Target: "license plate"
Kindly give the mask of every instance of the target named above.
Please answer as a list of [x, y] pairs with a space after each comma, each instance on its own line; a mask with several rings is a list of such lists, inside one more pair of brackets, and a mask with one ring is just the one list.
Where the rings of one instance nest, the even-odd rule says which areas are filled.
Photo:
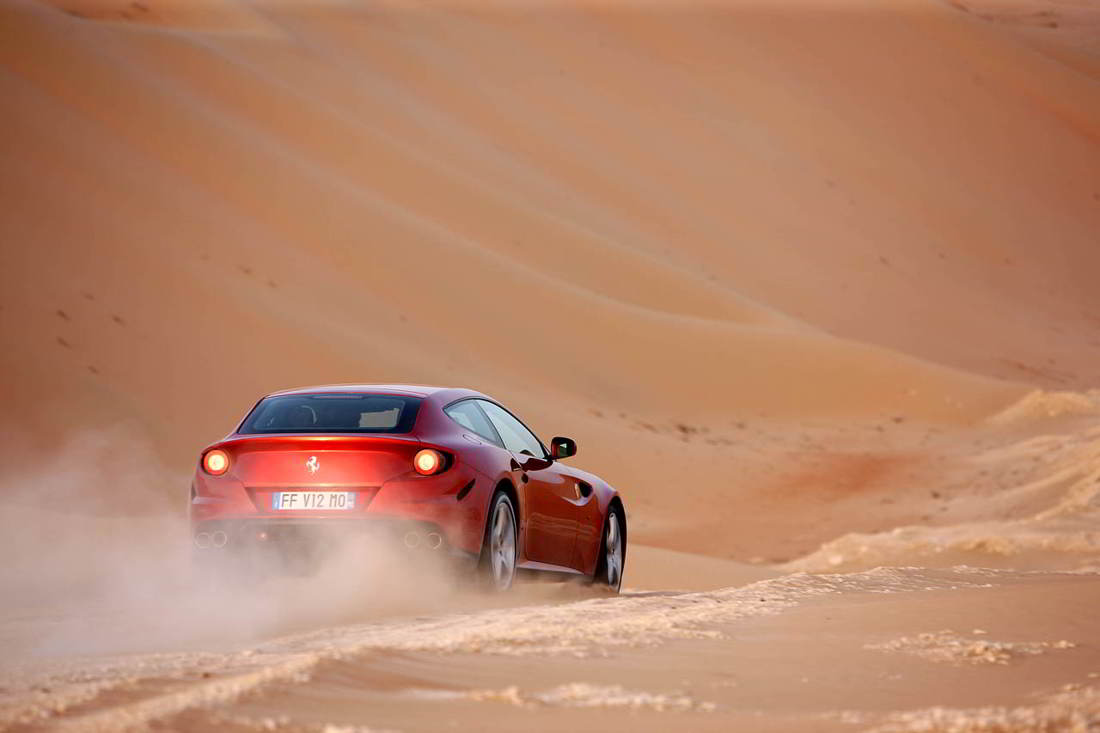
[[289, 492], [272, 492], [272, 510], [279, 511], [330, 511], [351, 510], [355, 508], [356, 492], [328, 491], [291, 491]]

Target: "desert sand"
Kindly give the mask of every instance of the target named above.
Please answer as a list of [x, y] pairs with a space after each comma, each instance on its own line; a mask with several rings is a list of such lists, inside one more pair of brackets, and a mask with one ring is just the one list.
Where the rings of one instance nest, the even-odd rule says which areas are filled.
[[[1100, 8], [1088, 0], [711, 0], [696, 2], [315, 2], [271, 0], [0, 0], [0, 375], [4, 383], [0, 436], [0, 728], [200, 730], [1059, 730], [1100, 726], [1100, 498]], [[202, 447], [225, 434], [262, 393], [293, 386], [344, 382], [412, 382], [472, 386], [513, 405], [540, 434], [576, 437], [578, 464], [607, 478], [627, 499], [632, 542], [623, 597], [609, 599], [572, 586], [524, 586], [507, 599], [481, 597], [431, 569], [399, 574], [381, 549], [356, 547], [321, 576], [256, 587], [210, 588], [190, 572], [185, 518], [188, 476]]]

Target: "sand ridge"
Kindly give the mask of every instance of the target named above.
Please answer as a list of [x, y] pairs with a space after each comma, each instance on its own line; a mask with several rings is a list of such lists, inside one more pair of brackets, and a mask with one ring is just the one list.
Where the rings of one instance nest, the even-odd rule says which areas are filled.
[[[1, 719], [9, 724], [47, 721], [57, 715], [65, 729], [94, 730], [121, 724], [137, 725], [181, 713], [193, 707], [229, 702], [250, 691], [283, 680], [306, 682], [314, 668], [323, 662], [381, 650], [500, 656], [607, 656], [620, 647], [650, 646], [677, 639], [722, 639], [715, 626], [748, 617], [778, 613], [823, 595], [851, 593], [917, 593], [939, 588], [982, 588], [1000, 576], [993, 571], [881, 569], [852, 575], [796, 575], [762, 581], [740, 588], [688, 593], [642, 593], [549, 606], [524, 606], [467, 614], [328, 628], [278, 638], [224, 653], [173, 653], [39, 662], [6, 672]], [[115, 704], [110, 693], [122, 687], [130, 690], [125, 701]], [[586, 618], [585, 625], [571, 623], [580, 614]], [[561, 690], [550, 697], [555, 701], [567, 692]]]

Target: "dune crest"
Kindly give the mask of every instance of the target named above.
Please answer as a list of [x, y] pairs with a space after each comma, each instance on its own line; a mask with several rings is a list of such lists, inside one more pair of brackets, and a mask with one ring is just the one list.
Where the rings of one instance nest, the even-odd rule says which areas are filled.
[[1025, 424], [1039, 420], [1068, 416], [1100, 416], [1100, 390], [1091, 390], [1084, 392], [1035, 390], [1029, 393], [1016, 402], [988, 418], [989, 424], [1007, 426]]

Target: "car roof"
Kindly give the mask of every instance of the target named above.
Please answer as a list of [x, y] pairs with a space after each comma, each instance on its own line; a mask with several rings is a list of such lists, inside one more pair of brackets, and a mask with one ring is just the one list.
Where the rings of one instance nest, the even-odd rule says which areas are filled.
[[432, 386], [400, 384], [330, 384], [295, 388], [273, 392], [267, 396], [302, 394], [363, 392], [381, 392], [409, 394], [424, 397], [447, 388]]
[[277, 391], [267, 395], [268, 397], [301, 394], [376, 393], [401, 394], [426, 398], [434, 397], [443, 401], [448, 402], [465, 397], [480, 397], [491, 399], [479, 392], [463, 388], [419, 385], [397, 384], [333, 384], [297, 388]]

